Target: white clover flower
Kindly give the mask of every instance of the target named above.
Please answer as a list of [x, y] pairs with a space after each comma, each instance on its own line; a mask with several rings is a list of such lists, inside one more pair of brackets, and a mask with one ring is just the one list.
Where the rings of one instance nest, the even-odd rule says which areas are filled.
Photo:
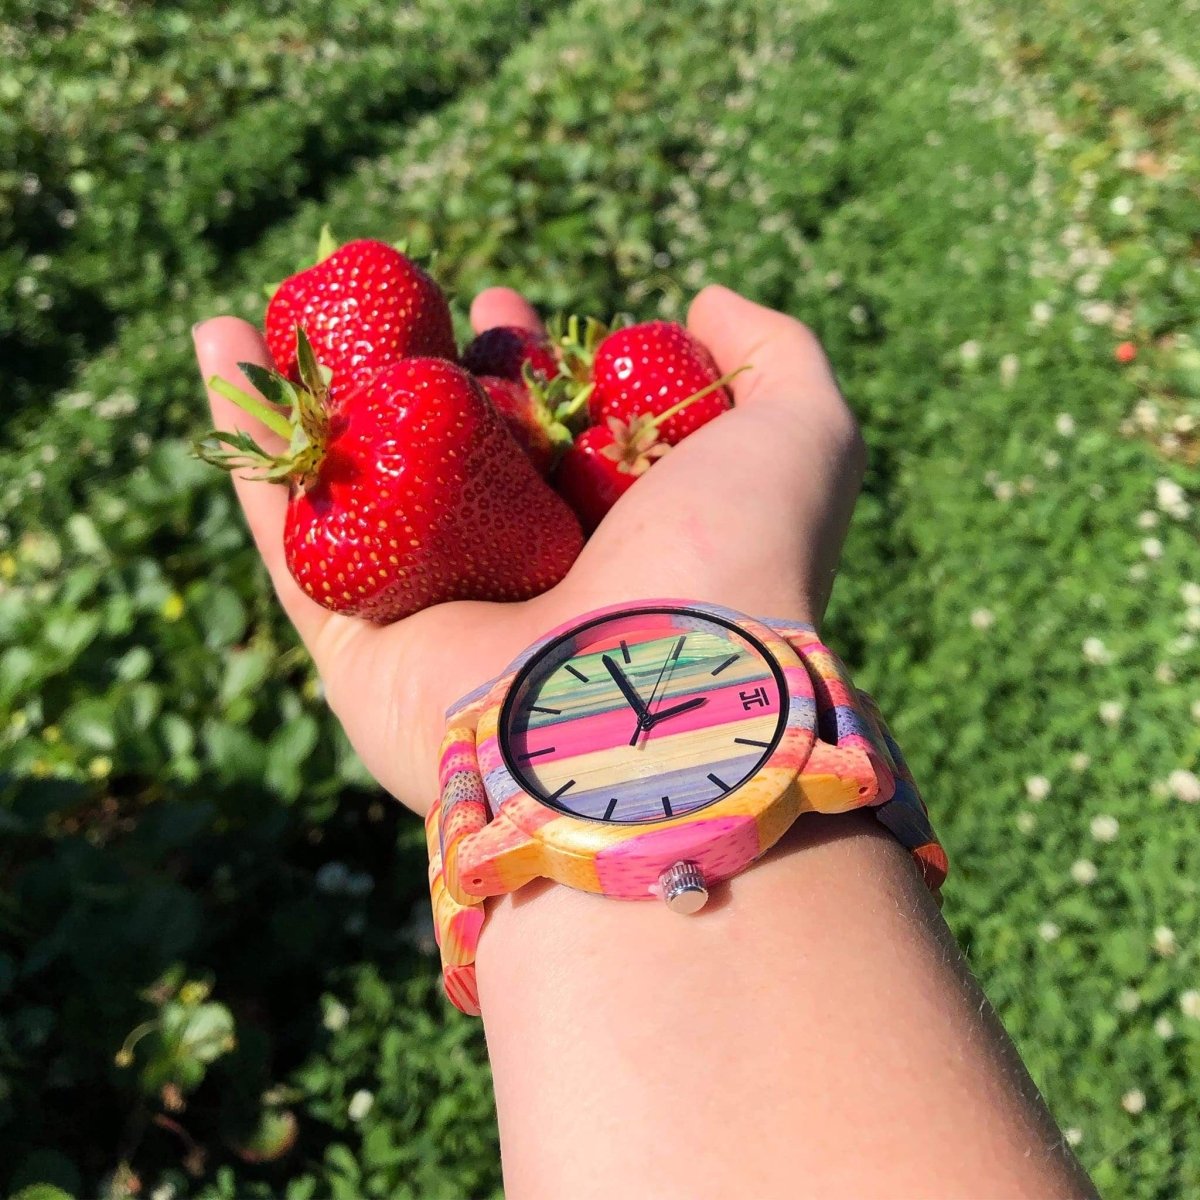
[[1138, 514], [1136, 524], [1141, 529], [1146, 530], [1155, 528], [1159, 523], [1160, 518], [1158, 513], [1151, 510], [1144, 510]]
[[1026, 475], [1021, 478], [1018, 484], [1018, 489], [1022, 495], [1031, 495], [1036, 489], [1036, 479], [1032, 476]]
[[373, 1107], [375, 1098], [372, 1093], [364, 1089], [360, 1089], [354, 1093], [348, 1105], [347, 1114], [351, 1121], [358, 1122], [362, 1120], [369, 1114]]
[[1189, 413], [1184, 413], [1177, 416], [1172, 423], [1172, 428], [1175, 433], [1182, 434], [1190, 434], [1197, 428], [1197, 421], [1195, 416]]
[[1056, 451], [1052, 449], [1044, 452], [1042, 459], [1044, 467], [1050, 470], [1055, 469], [1061, 465], [1061, 455]]
[[1051, 789], [1050, 781], [1044, 776], [1039, 775], [1026, 778], [1025, 787], [1028, 798], [1033, 802], [1040, 802], [1045, 799]]
[[1142, 999], [1136, 989], [1125, 987], [1118, 992], [1116, 999], [1116, 1007], [1123, 1013], [1131, 1014], [1135, 1012], [1141, 1007]]
[[978, 363], [981, 355], [981, 347], [978, 341], [972, 339], [963, 343], [959, 348], [959, 354], [963, 363], [968, 366], [973, 366]]
[[1102, 843], [1112, 843], [1118, 836], [1120, 827], [1117, 818], [1107, 814], [1102, 814], [1093, 818], [1090, 824], [1090, 831], [1093, 838]]
[[1133, 206], [1133, 201], [1129, 196], [1122, 194], [1118, 194], [1111, 199], [1109, 207], [1112, 214], [1119, 216], [1127, 216], [1132, 212]]
[[1047, 301], [1038, 301], [1032, 306], [1031, 315], [1035, 323], [1043, 325], [1049, 322], [1053, 316], [1053, 308]]
[[1091, 756], [1085, 752], [1076, 752], [1070, 757], [1069, 764], [1071, 769], [1077, 772], [1082, 772], [1088, 769], [1091, 764]]
[[1036, 825], [1036, 817], [1032, 812], [1026, 811], [1019, 811], [1016, 815], [1015, 820], [1018, 831], [1024, 834], [1028, 834], [1032, 832]]
[[1000, 480], [999, 472], [994, 469], [989, 469], [984, 475], [983, 479], [985, 484], [989, 489], [993, 489]]
[[995, 615], [990, 609], [984, 608], [978, 608], [973, 610], [970, 616], [970, 623], [975, 630], [985, 631], [991, 628], [995, 622]]
[[1191, 513], [1191, 504], [1184, 489], [1174, 480], [1167, 478], [1159, 478], [1155, 484], [1156, 502], [1159, 508], [1168, 515], [1177, 520], [1185, 520]]
[[1146, 1108], [1146, 1098], [1144, 1092], [1139, 1089], [1131, 1089], [1123, 1095], [1121, 1102], [1123, 1109], [1132, 1115], [1139, 1115]]
[[1103, 723], [1110, 726], [1116, 726], [1122, 719], [1125, 712], [1125, 705], [1119, 701], [1105, 701], [1099, 705], [1099, 716]]
[[1184, 616], [1184, 624], [1187, 629], [1194, 632], [1200, 631], [1200, 607], [1193, 607], [1186, 610]]
[[1085, 639], [1082, 645], [1083, 658], [1088, 662], [1095, 665], [1110, 665], [1113, 660], [1113, 654], [1099, 637], [1092, 636]]
[[1169, 798], [1170, 794], [1170, 787], [1166, 780], [1159, 779], [1151, 782], [1149, 791], [1152, 797], [1159, 800], [1165, 800]]
[[1128, 577], [1131, 581], [1138, 582], [1144, 581], [1148, 575], [1148, 567], [1146, 563], [1142, 562], [1137, 562], [1130, 565], [1127, 573]]
[[1136, 404], [1133, 410], [1132, 417], [1137, 427], [1147, 432], [1157, 429], [1159, 422], [1159, 411], [1157, 405], [1150, 401], [1143, 399]]
[[1098, 870], [1095, 863], [1088, 859], [1079, 859], [1074, 862], [1070, 869], [1070, 874], [1073, 881], [1080, 886], [1090, 886], [1096, 879], [1098, 875]]
[[156, 1186], [149, 1194], [151, 1200], [175, 1200], [177, 1193], [175, 1185], [169, 1181], [164, 1181]]
[[1065, 438], [1073, 437], [1076, 432], [1076, 424], [1072, 415], [1065, 412], [1058, 414], [1055, 420], [1055, 428], [1059, 435]]
[[1001, 381], [1004, 386], [1011, 386], [1015, 381], [1020, 371], [1020, 360], [1016, 354], [1009, 353], [1000, 358], [999, 371]]
[[854, 324], [860, 326], [866, 323], [867, 319], [867, 312], [864, 306], [857, 304], [850, 308], [848, 315]]
[[1083, 1132], [1077, 1127], [1068, 1127], [1064, 1132], [1064, 1138], [1067, 1143], [1073, 1147], [1078, 1146], [1083, 1141]]
[[1190, 989], [1179, 995], [1179, 1006], [1183, 1016], [1196, 1020], [1200, 1020], [1200, 990]]
[[994, 492], [996, 499], [1002, 502], [1007, 502], [1011, 500], [1015, 494], [1015, 487], [1010, 481], [1001, 481], [995, 485]]
[[1153, 933], [1152, 944], [1155, 952], [1161, 957], [1172, 957], [1178, 952], [1178, 944], [1175, 932], [1168, 926], [1157, 926]]
[[1164, 1015], [1159, 1017], [1155, 1020], [1153, 1028], [1155, 1033], [1160, 1039], [1167, 1040], [1174, 1036], [1175, 1032], [1175, 1027], [1173, 1023], [1167, 1016]]
[[1154, 676], [1157, 682], [1166, 685], [1173, 683], [1176, 679], [1174, 668], [1168, 662], [1160, 662], [1155, 669]]
[[1141, 543], [1141, 550], [1144, 556], [1152, 561], [1156, 561], [1162, 558], [1164, 551], [1164, 546], [1160, 539], [1152, 537], [1144, 539]]
[[348, 1008], [338, 1000], [334, 999], [328, 1002], [325, 1008], [322, 1021], [324, 1028], [332, 1032], [337, 1032], [345, 1028], [349, 1021], [350, 1014]]
[[1038, 929], [1038, 934], [1044, 941], [1049, 942], [1057, 940], [1061, 934], [1061, 929], [1055, 922], [1047, 920], [1039, 924]]
[[1100, 276], [1095, 272], [1087, 272], [1079, 277], [1076, 282], [1076, 290], [1081, 295], [1090, 295], [1096, 292], [1100, 285]]
[[1102, 483], [1096, 482], [1089, 486], [1088, 493], [1091, 499], [1098, 502], [1104, 499], [1108, 495], [1107, 490]]
[[1190, 710], [1191, 716], [1194, 721], [1200, 722], [1200, 699], [1193, 701]]

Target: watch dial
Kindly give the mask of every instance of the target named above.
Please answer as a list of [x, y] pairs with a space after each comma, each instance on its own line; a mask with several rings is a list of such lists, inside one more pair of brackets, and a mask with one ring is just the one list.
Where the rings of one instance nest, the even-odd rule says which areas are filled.
[[502, 708], [499, 736], [506, 765], [521, 786], [538, 800], [564, 813], [606, 822], [642, 823], [686, 815], [714, 803], [752, 777], [768, 759], [783, 729], [786, 705], [782, 671], [767, 649], [733, 624], [694, 610], [654, 607], [606, 616], [564, 635], [542, 649], [518, 674]]

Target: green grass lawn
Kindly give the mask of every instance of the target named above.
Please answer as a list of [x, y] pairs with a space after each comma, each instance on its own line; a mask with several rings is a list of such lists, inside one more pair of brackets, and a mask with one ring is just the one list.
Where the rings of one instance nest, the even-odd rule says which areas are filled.
[[[274, 606], [224, 482], [186, 456], [204, 417], [187, 327], [220, 310], [261, 317], [261, 287], [311, 256], [320, 224], [433, 248], [460, 321], [479, 286], [506, 281], [552, 309], [678, 316], [701, 284], [716, 279], [807, 320], [823, 337], [871, 447], [872, 466], [830, 613], [828, 635], [883, 706], [920, 779], [954, 864], [944, 911], [1062, 1125], [1106, 1196], [1148, 1198], [1200, 1195], [1200, 673], [1200, 572], [1195, 501], [1200, 419], [1200, 3], [1109, 1], [721, 0], [673, 7], [629, 0], [477, 6], [422, 2], [379, 29], [368, 5], [330, 5], [230, 7], [218, 22], [200, 6], [18, 8], [0, 36], [45, 92], [0, 90], [0, 343], [10, 381], [0, 496], [0, 1189], [52, 1182], [72, 1195], [238, 1198], [499, 1196], [494, 1120], [481, 1033], [441, 1000], [428, 922], [422, 831], [373, 789], [326, 711], [308, 664]], [[137, 102], [103, 84], [108, 63], [137, 83]], [[373, 93], [347, 100], [339, 70]]]

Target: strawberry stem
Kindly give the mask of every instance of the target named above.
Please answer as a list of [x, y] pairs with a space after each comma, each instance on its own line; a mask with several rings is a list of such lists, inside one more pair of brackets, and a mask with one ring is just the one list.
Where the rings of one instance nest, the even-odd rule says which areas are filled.
[[208, 381], [208, 386], [220, 395], [233, 403], [266, 426], [273, 432], [287, 441], [292, 438], [292, 426], [286, 417], [257, 398], [218, 376], [213, 376]]
[[746, 370], [750, 369], [750, 364], [746, 364], [712, 382], [649, 420], [648, 424], [656, 429], [688, 406], [718, 389], [724, 387], [737, 376]]

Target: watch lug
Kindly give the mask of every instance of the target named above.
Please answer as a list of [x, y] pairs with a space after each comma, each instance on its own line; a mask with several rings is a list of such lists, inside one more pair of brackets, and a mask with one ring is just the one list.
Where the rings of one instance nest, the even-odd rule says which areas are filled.
[[829, 813], [842, 812], [879, 802], [890, 779], [890, 772], [880, 770], [876, 755], [862, 745], [846, 744], [834, 745], [819, 739], [814, 743], [808, 760], [797, 781], [806, 801], [805, 807], [814, 811]]
[[473, 899], [509, 893], [543, 874], [543, 859], [541, 846], [522, 829], [501, 809], [490, 823], [459, 842], [455, 873], [458, 891]]

